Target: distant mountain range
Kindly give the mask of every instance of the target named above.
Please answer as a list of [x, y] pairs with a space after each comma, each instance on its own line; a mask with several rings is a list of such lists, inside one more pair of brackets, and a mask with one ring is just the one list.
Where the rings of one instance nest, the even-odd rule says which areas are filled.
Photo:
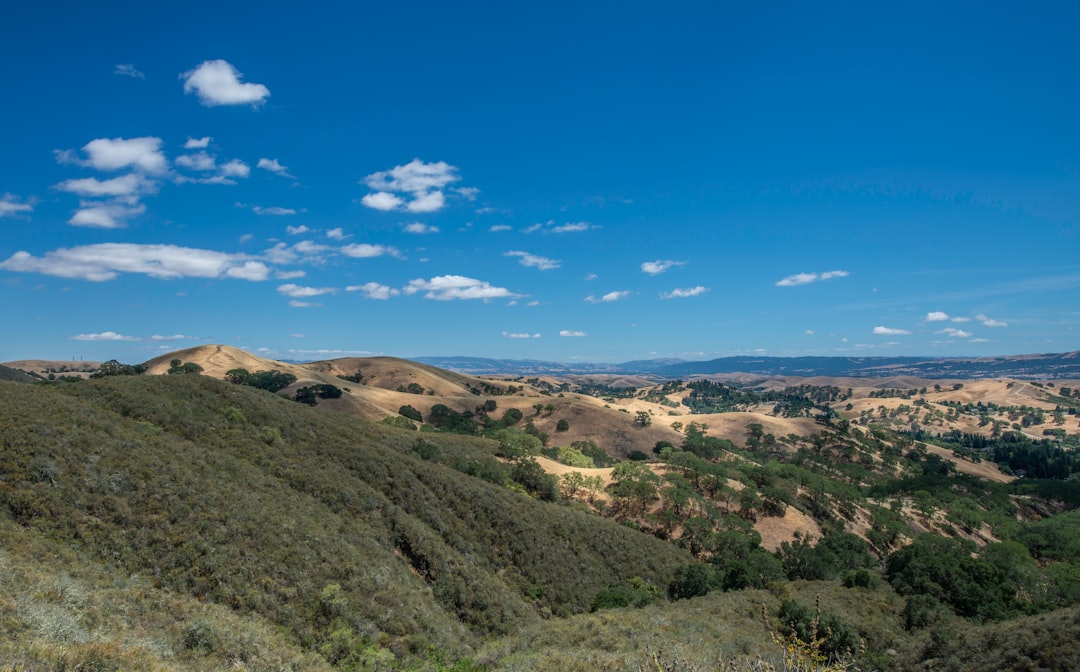
[[649, 375], [667, 379], [738, 373], [766, 375], [854, 377], [875, 377], [912, 376], [924, 378], [944, 378], [975, 379], [983, 378], [1062, 379], [1080, 378], [1080, 350], [1067, 353], [1059, 353], [977, 358], [874, 357], [729, 357], [703, 361], [688, 361], [676, 359], [640, 360], [614, 364], [596, 363], [574, 363], [465, 357], [418, 357], [415, 361], [471, 375], [585, 375], [594, 374]]

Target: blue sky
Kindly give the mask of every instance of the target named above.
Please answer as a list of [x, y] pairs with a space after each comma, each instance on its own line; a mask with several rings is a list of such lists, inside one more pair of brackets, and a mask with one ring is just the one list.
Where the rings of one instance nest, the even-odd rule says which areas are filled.
[[0, 26], [5, 138], [0, 148], [0, 360], [80, 357], [134, 362], [200, 343], [226, 343], [282, 359], [317, 359], [354, 355], [461, 355], [612, 362], [655, 357], [702, 359], [732, 355], [993, 355], [1080, 350], [1080, 12], [1070, 3], [904, 3], [884, 10], [875, 3], [457, 3], [127, 3], [12, 6]]

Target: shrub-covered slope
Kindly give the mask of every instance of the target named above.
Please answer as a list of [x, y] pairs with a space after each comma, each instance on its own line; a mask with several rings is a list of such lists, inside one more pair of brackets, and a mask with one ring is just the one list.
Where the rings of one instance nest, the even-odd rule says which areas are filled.
[[[357, 644], [386, 646], [400, 655], [434, 647], [463, 656], [484, 636], [515, 631], [547, 614], [583, 611], [600, 589], [636, 575], [663, 585], [688, 557], [670, 545], [571, 508], [541, 503], [509, 490], [417, 458], [409, 448], [417, 435], [308, 407], [266, 393], [198, 376], [141, 376], [39, 386], [0, 384], [0, 511], [16, 523], [122, 573], [144, 576], [155, 588], [220, 604], [279, 624], [302, 647], [323, 652], [331, 662]], [[448, 435], [427, 435], [447, 453], [490, 460], [490, 444], [482, 440]]]

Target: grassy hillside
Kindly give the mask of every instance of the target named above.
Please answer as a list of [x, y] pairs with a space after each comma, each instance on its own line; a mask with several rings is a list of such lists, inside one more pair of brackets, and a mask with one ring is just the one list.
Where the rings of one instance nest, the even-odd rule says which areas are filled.
[[4, 381], [19, 382], [33, 382], [38, 380], [23, 371], [0, 365], [0, 380]]
[[[352, 633], [348, 648], [375, 644], [403, 657], [435, 647], [454, 656], [466, 655], [485, 637], [506, 633], [550, 615], [584, 611], [599, 589], [637, 575], [662, 585], [688, 556], [673, 546], [571, 508], [548, 504], [413, 456], [410, 446], [417, 435], [304, 406], [272, 395], [199, 376], [141, 376], [39, 386], [0, 385], [0, 508], [18, 525], [57, 541], [121, 573], [142, 575], [152, 587], [256, 615], [284, 629], [291, 641], [310, 652], [335, 648], [334, 632]], [[445, 451], [490, 460], [491, 443], [478, 439], [440, 434], [429, 439]]]

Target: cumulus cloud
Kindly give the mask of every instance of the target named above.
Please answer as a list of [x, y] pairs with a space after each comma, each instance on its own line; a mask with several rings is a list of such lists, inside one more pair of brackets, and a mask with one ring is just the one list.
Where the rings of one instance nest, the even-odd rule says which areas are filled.
[[261, 84], [241, 82], [242, 74], [226, 61], [218, 59], [205, 61], [194, 69], [182, 74], [185, 93], [195, 93], [204, 106], [236, 105], [249, 104], [256, 106], [263, 103], [270, 95], [269, 89]]
[[126, 226], [126, 219], [145, 213], [145, 208], [142, 204], [131, 206], [116, 203], [110, 204], [101, 204], [85, 203], [83, 207], [77, 210], [68, 221], [70, 225], [94, 228], [121, 228]]
[[375, 192], [361, 198], [361, 204], [374, 209], [388, 211], [401, 209], [416, 213], [436, 212], [445, 206], [445, 195], [443, 191], [449, 184], [460, 180], [456, 167], [444, 162], [425, 163], [419, 159], [415, 159], [407, 164], [396, 166], [388, 171], [379, 171], [366, 176], [362, 182]]
[[877, 335], [909, 335], [912, 333], [907, 330], [882, 326], [874, 326], [873, 333]]
[[283, 177], [294, 178], [294, 176], [290, 174], [287, 168], [281, 164], [275, 159], [260, 158], [257, 163], [256, 167], [265, 170]]
[[847, 277], [851, 273], [841, 270], [835, 270], [822, 273], [800, 273], [788, 276], [776, 282], [776, 286], [786, 287], [803, 285], [819, 281], [823, 281], [835, 278]]
[[403, 230], [408, 233], [417, 234], [422, 234], [437, 233], [441, 230], [437, 227], [418, 222], [414, 222], [403, 226]]
[[561, 267], [559, 261], [521, 251], [509, 251], [502, 256], [518, 257], [521, 265], [528, 267], [534, 267], [540, 270], [549, 270]]
[[57, 189], [85, 197], [105, 197], [120, 198], [131, 201], [156, 190], [156, 183], [139, 174], [131, 173], [119, 177], [103, 180], [92, 177], [66, 180], [56, 185]]
[[573, 330], [561, 330], [558, 334], [562, 337], [586, 337], [587, 333], [583, 331]]
[[290, 283], [281, 285], [277, 289], [278, 292], [286, 296], [296, 298], [308, 298], [328, 294], [334, 294], [337, 290], [334, 288], [324, 288], [306, 287]]
[[369, 282], [362, 285], [350, 286], [346, 287], [346, 292], [363, 292], [366, 299], [381, 300], [387, 300], [400, 294], [400, 290], [374, 282]]
[[216, 167], [216, 158], [204, 151], [200, 151], [193, 154], [182, 155], [176, 158], [174, 162], [177, 166], [191, 170], [202, 171], [214, 170]]
[[32, 212], [34, 205], [28, 202], [21, 202], [17, 196], [6, 192], [0, 199], [0, 217], [11, 216], [16, 216], [25, 213]]
[[927, 322], [931, 322], [946, 321], [950, 319], [950, 317], [947, 313], [940, 311], [934, 311], [928, 313], [924, 319]]
[[542, 337], [540, 333], [529, 334], [531, 333], [514, 333], [506, 331], [502, 331], [502, 337], [513, 339], [538, 339]]
[[700, 296], [710, 290], [703, 286], [695, 286], [697, 287], [683, 289], [679, 288], [675, 289], [670, 292], [661, 293], [660, 297], [661, 299], [684, 298]]
[[652, 275], [656, 275], [661, 274], [673, 267], [685, 265], [686, 261], [658, 260], [656, 261], [641, 263], [641, 270], [646, 273]]
[[340, 241], [345, 239], [347, 237], [344, 233], [341, 227], [331, 229], [326, 232], [326, 237], [331, 239]]
[[460, 300], [477, 299], [488, 300], [498, 298], [515, 298], [519, 296], [504, 288], [494, 286], [487, 282], [459, 275], [443, 275], [426, 280], [422, 279], [414, 279], [402, 290], [409, 296], [423, 291], [425, 298], [436, 300]]
[[300, 235], [311, 230], [305, 225], [301, 225], [299, 226], [287, 226], [286, 231], [288, 235]]
[[139, 338], [120, 334], [112, 331], [106, 331], [98, 333], [81, 334], [71, 337], [72, 340], [83, 341], [139, 341]]
[[135, 68], [134, 64], [117, 64], [114, 68], [113, 74], [117, 75], [126, 76], [138, 79], [145, 80], [145, 74]]
[[168, 164], [167, 159], [161, 150], [162, 138], [146, 136], [134, 138], [100, 138], [92, 140], [82, 148], [86, 158], [80, 158], [71, 150], [57, 152], [57, 158], [60, 163], [72, 163], [104, 171], [112, 171], [129, 168], [152, 174], [160, 174], [166, 172]]
[[221, 174], [226, 177], [238, 177], [245, 178], [249, 176], [250, 172], [250, 167], [242, 161], [238, 159], [234, 159], [220, 166]]
[[123, 273], [143, 274], [160, 279], [175, 279], [187, 277], [210, 278], [233, 278], [257, 281], [267, 279], [271, 271], [262, 261], [256, 261], [245, 255], [230, 254], [217, 251], [168, 245], [120, 243], [99, 244], [58, 249], [37, 257], [20, 250], [0, 264], [0, 268], [8, 271], [41, 273], [46, 275], [95, 281], [108, 281]]
[[630, 291], [614, 291], [603, 295], [598, 298], [592, 295], [587, 296], [585, 299], [586, 302], [592, 303], [615, 302], [629, 297], [631, 293]]
[[992, 328], [1003, 327], [1007, 327], [1009, 323], [993, 319], [983, 314], [979, 314], [975, 318], [981, 322], [983, 326]]
[[183, 146], [186, 150], [197, 149], [204, 149], [208, 147], [212, 139], [210, 136], [199, 138], [193, 138], [189, 137]]

